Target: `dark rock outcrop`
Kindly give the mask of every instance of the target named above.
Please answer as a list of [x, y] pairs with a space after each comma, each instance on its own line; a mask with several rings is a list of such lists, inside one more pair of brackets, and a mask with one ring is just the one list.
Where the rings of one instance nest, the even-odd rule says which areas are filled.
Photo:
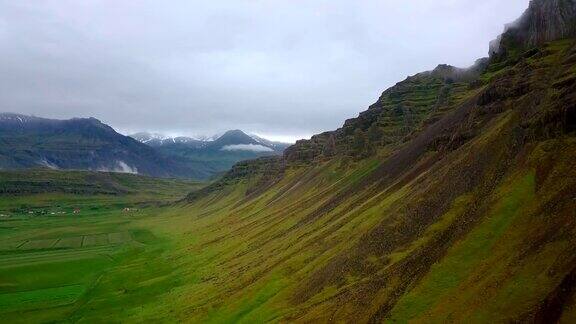
[[346, 156], [358, 159], [364, 158], [373, 154], [380, 148], [392, 145], [399, 145], [407, 141], [424, 127], [437, 119], [452, 108], [460, 100], [459, 96], [471, 88], [480, 74], [484, 71], [488, 63], [488, 59], [480, 59], [472, 67], [464, 69], [446, 65], [440, 65], [433, 70], [421, 73], [410, 77], [383, 92], [377, 102], [370, 106], [368, 110], [360, 113], [358, 117], [346, 120], [342, 128], [331, 132], [327, 132], [314, 136], [309, 140], [302, 140], [285, 150], [284, 156], [289, 164], [298, 164], [323, 161], [336, 156]]
[[521, 17], [513, 23], [506, 26], [505, 31], [501, 36], [490, 44], [490, 56], [496, 59], [503, 59], [516, 52], [527, 48], [540, 45], [547, 42], [576, 36], [576, 0], [532, 0], [529, 7]]

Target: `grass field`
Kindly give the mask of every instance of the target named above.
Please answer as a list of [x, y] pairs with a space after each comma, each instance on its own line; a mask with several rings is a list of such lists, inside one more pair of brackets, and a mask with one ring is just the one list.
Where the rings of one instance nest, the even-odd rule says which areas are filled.
[[[159, 239], [148, 229], [137, 225], [144, 219], [152, 219], [163, 210], [162, 205], [184, 198], [187, 193], [203, 185], [197, 182], [148, 178], [130, 175], [81, 172], [60, 172], [39, 170], [32, 172], [0, 172], [0, 215], [0, 319], [10, 322], [33, 322], [79, 320], [84, 318], [82, 309], [94, 303], [106, 302], [98, 299], [107, 295], [126, 295], [130, 291], [163, 282], [169, 270], [157, 256], [166, 249], [165, 241]], [[142, 294], [140, 301], [155, 295]], [[40, 184], [51, 183], [41, 188]], [[93, 182], [86, 182], [86, 178], [90, 178]], [[147, 274], [149, 268], [156, 269]]]
[[[34, 238], [65, 234], [68, 225], [60, 219], [58, 225], [47, 222], [14, 233], [20, 238], [26, 237], [30, 243], [11, 249], [4, 249], [0, 255], [0, 317], [11, 322], [42, 322], [46, 320], [82, 320], [88, 304], [107, 302], [103, 298], [118, 296], [132, 296], [129, 303], [137, 303], [146, 300], [153, 301], [154, 293], [144, 293], [147, 287], [160, 285], [163, 289], [169, 287], [163, 278], [171, 272], [157, 256], [166, 248], [153, 234], [144, 230], [131, 227], [128, 216], [109, 214], [110, 215], [89, 216], [85, 226], [75, 226], [74, 235], [87, 234], [82, 236], [38, 240]], [[98, 319], [107, 318], [105, 313], [99, 306]], [[96, 226], [99, 232], [108, 229], [109, 233], [91, 234]], [[8, 239], [4, 236], [1, 243], [6, 244]], [[49, 231], [41, 230], [51, 226]], [[28, 245], [33, 249], [23, 249]], [[118, 232], [119, 227], [124, 231]], [[139, 290], [144, 292], [132, 293]], [[149, 215], [141, 217], [153, 217]]]
[[129, 226], [133, 218], [146, 217], [142, 211], [142, 215], [130, 215], [120, 212], [107, 211], [99, 214], [91, 214], [87, 216], [68, 215], [24, 217], [1, 221], [0, 244], [0, 311], [2, 318], [27, 321], [32, 320], [43, 321], [33, 315], [37, 312], [45, 316], [47, 310], [66, 309], [78, 304], [107, 270], [118, 265], [124, 256], [141, 253], [145, 249], [144, 245], [134, 240], [131, 231], [135, 231]]

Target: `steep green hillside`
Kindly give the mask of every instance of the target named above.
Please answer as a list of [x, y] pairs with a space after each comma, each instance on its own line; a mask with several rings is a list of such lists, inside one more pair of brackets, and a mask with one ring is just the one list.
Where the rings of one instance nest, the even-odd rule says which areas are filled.
[[[506, 62], [491, 64], [479, 78], [443, 96], [425, 95], [443, 88], [430, 81], [430, 75], [414, 77], [387, 91], [375, 107], [346, 125], [379, 125], [384, 140], [373, 141], [368, 137], [357, 147], [368, 153], [360, 161], [354, 151], [355, 138], [343, 129], [320, 137], [334, 137], [332, 159], [325, 154], [327, 145], [316, 138], [291, 148], [284, 159], [272, 159], [237, 166], [223, 181], [189, 196], [189, 201], [181, 207], [187, 218], [175, 217], [192, 232], [183, 234], [183, 249], [192, 255], [182, 257], [182, 267], [194, 268], [200, 278], [210, 278], [184, 289], [180, 298], [169, 294], [169, 298], [180, 302], [177, 308], [189, 309], [193, 320], [219, 322], [289, 321], [418, 322], [553, 322], [560, 317], [567, 322], [574, 321], [574, 286], [576, 235], [576, 136], [576, 73], [574, 40], [562, 40], [534, 49]], [[410, 130], [389, 118], [399, 104], [413, 112]], [[397, 103], [390, 102], [390, 92], [404, 94]], [[421, 99], [421, 105], [413, 105], [415, 95]]]

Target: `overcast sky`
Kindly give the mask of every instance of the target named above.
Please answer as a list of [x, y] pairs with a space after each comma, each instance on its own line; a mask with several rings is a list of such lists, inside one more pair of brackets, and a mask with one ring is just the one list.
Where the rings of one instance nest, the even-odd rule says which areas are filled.
[[340, 127], [347, 118], [354, 117], [375, 101], [383, 90], [408, 76], [445, 63], [465, 67], [488, 53], [488, 42], [503, 30], [503, 25], [519, 17], [528, 4], [529, 0], [265, 0], [0, 0], [0, 110], [54, 118], [95, 117], [125, 133], [145, 130], [180, 135], [213, 134], [228, 129], [241, 129], [277, 139], [293, 139]]

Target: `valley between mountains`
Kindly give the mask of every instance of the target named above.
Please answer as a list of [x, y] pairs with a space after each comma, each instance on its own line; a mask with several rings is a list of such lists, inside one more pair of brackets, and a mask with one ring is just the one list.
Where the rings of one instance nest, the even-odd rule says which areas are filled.
[[[300, 141], [279, 153], [236, 163], [227, 172], [212, 182], [150, 178], [140, 175], [40, 170], [14, 178], [12, 170], [0, 173], [4, 186], [0, 188], [0, 315], [9, 322], [161, 322], [226, 323], [572, 323], [576, 322], [576, 9], [575, 0], [533, 0], [525, 13], [490, 45], [490, 57], [478, 60], [472, 68], [462, 69], [446, 65], [409, 77], [383, 92], [380, 99], [357, 117], [346, 121], [342, 128]], [[38, 190], [37, 183], [53, 178], [60, 180], [49, 191]], [[79, 210], [76, 217], [41, 215]]]

